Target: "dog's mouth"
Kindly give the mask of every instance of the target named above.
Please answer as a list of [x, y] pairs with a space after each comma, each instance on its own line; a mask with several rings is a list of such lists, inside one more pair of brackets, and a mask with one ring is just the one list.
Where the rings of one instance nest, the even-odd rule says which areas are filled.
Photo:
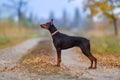
[[44, 28], [44, 26], [42, 25], [39, 26], [42, 28]]
[[42, 28], [49, 29], [47, 28], [49, 27], [44, 24], [39, 25], [42, 27], [40, 28]]

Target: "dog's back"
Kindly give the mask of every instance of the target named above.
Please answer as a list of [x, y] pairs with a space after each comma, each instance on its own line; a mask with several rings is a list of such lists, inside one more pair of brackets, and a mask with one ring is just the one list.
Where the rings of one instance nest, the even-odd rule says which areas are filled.
[[90, 41], [88, 39], [81, 37], [70, 36], [59, 32], [60, 33], [58, 33], [54, 36], [53, 37], [53, 42], [55, 46], [56, 47], [60, 47], [61, 49], [65, 49], [73, 47], [80, 46], [80, 44], [84, 44], [82, 43], [87, 44], [84, 42]]

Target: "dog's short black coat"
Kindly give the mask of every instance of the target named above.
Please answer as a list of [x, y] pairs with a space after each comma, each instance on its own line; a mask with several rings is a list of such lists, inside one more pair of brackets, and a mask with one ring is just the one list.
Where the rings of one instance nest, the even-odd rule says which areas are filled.
[[[90, 41], [88, 39], [81, 37], [69, 36], [65, 34], [59, 32], [56, 28], [53, 23], [53, 18], [51, 21], [45, 24], [42, 24], [40, 25], [41, 27], [49, 30], [52, 36], [54, 45], [56, 49], [57, 53], [57, 66], [60, 66], [61, 60], [61, 50], [62, 50], [74, 47], [80, 47], [82, 51], [84, 54], [85, 55], [90, 59], [91, 63], [90, 67], [88, 68], [93, 68], [93, 69], [97, 68], [97, 59], [91, 54], [90, 45]], [[95, 65], [93, 67], [93, 63], [94, 61]]]

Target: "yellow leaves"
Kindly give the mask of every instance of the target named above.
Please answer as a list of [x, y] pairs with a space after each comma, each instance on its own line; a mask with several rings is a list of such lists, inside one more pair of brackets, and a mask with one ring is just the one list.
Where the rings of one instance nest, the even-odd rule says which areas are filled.
[[30, 64], [31, 63], [31, 59], [25, 59], [23, 62], [23, 64]]
[[31, 70], [29, 71], [35, 71], [33, 72], [42, 73], [40, 72], [45, 73], [55, 73], [60, 71], [64, 71], [64, 67], [58, 67], [54, 66], [55, 63], [54, 59], [50, 56], [44, 55], [42, 55], [38, 57], [33, 57], [32, 59], [30, 58], [25, 58], [22, 62], [22, 64], [28, 68], [29, 69]]
[[99, 13], [99, 9], [94, 6], [96, 5], [89, 5], [89, 8], [91, 12], [91, 16], [90, 14], [91, 17], [97, 15]]
[[115, 8], [113, 6], [107, 6], [107, 10], [111, 11]]
[[41, 57], [34, 57], [33, 59], [27, 58], [23, 60], [23, 64], [32, 64], [45, 63], [52, 63], [50, 62], [51, 60], [49, 62], [49, 58], [45, 57], [47, 56], [42, 55]]
[[98, 14], [99, 12], [99, 10], [97, 9], [95, 10], [91, 10], [91, 16], [94, 16]]
[[120, 67], [120, 62], [115, 56], [111, 55], [103, 55], [95, 54], [96, 58], [100, 61], [101, 65], [103, 65], [107, 67], [112, 67], [116, 66]]
[[108, 17], [110, 20], [111, 18], [112, 20], [113, 16], [112, 14], [105, 11], [103, 11], [104, 15]]
[[108, 5], [108, 4], [109, 3], [103, 2], [99, 4], [99, 8], [103, 11], [112, 11], [114, 9], [113, 6]]
[[100, 7], [101, 10], [104, 10], [106, 8], [107, 4], [105, 3], [101, 3], [99, 7]]
[[[94, 0], [90, 1], [92, 0], [89, 0], [87, 4], [88, 5], [84, 7], [86, 8], [86, 7], [90, 9], [91, 13], [91, 14], [89, 15], [94, 16], [101, 12], [106, 12], [109, 13], [116, 8], [114, 6], [109, 3], [111, 3], [110, 0], [98, 1]], [[105, 13], [103, 13], [103, 14], [104, 14]]]
[[41, 74], [42, 73], [43, 74], [50, 73], [54, 73], [61, 72], [66, 70], [66, 66], [65, 68], [63, 65], [60, 67], [53, 66], [57, 63], [56, 62], [54, 54], [53, 56], [54, 52], [52, 52], [52, 45], [50, 43], [52, 42], [48, 41], [40, 41], [42, 42], [38, 43], [38, 45], [31, 51], [30, 52], [28, 55], [24, 56], [22, 62], [23, 66], [29, 70], [31, 72], [33, 72]]

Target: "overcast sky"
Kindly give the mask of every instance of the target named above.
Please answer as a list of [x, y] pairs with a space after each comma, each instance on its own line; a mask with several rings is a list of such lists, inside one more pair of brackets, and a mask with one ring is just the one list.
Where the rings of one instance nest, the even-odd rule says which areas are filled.
[[33, 13], [39, 16], [40, 17], [48, 18], [46, 17], [48, 17], [50, 12], [53, 11], [54, 12], [56, 17], [61, 17], [63, 9], [66, 9], [69, 15], [69, 16], [73, 16], [74, 12], [74, 10], [77, 6], [79, 9], [83, 6], [81, 6], [82, 0], [75, 0], [71, 2], [68, 2], [68, 0], [32, 0], [29, 2], [30, 8], [31, 6], [31, 11], [35, 12]]
[[[81, 11], [82, 5], [82, 0], [71, 0], [71, 2], [70, 2], [67, 0], [27, 0], [29, 1], [27, 10], [28, 12], [32, 12], [32, 13], [40, 18], [48, 18], [50, 12], [53, 11], [55, 15], [55, 17], [59, 18], [62, 16], [62, 12], [65, 8], [68, 13], [70, 17], [72, 17], [74, 13], [75, 8], [79, 8]], [[4, 2], [6, 0], [0, 0], [0, 3]], [[5, 13], [4, 15], [6, 15]]]

